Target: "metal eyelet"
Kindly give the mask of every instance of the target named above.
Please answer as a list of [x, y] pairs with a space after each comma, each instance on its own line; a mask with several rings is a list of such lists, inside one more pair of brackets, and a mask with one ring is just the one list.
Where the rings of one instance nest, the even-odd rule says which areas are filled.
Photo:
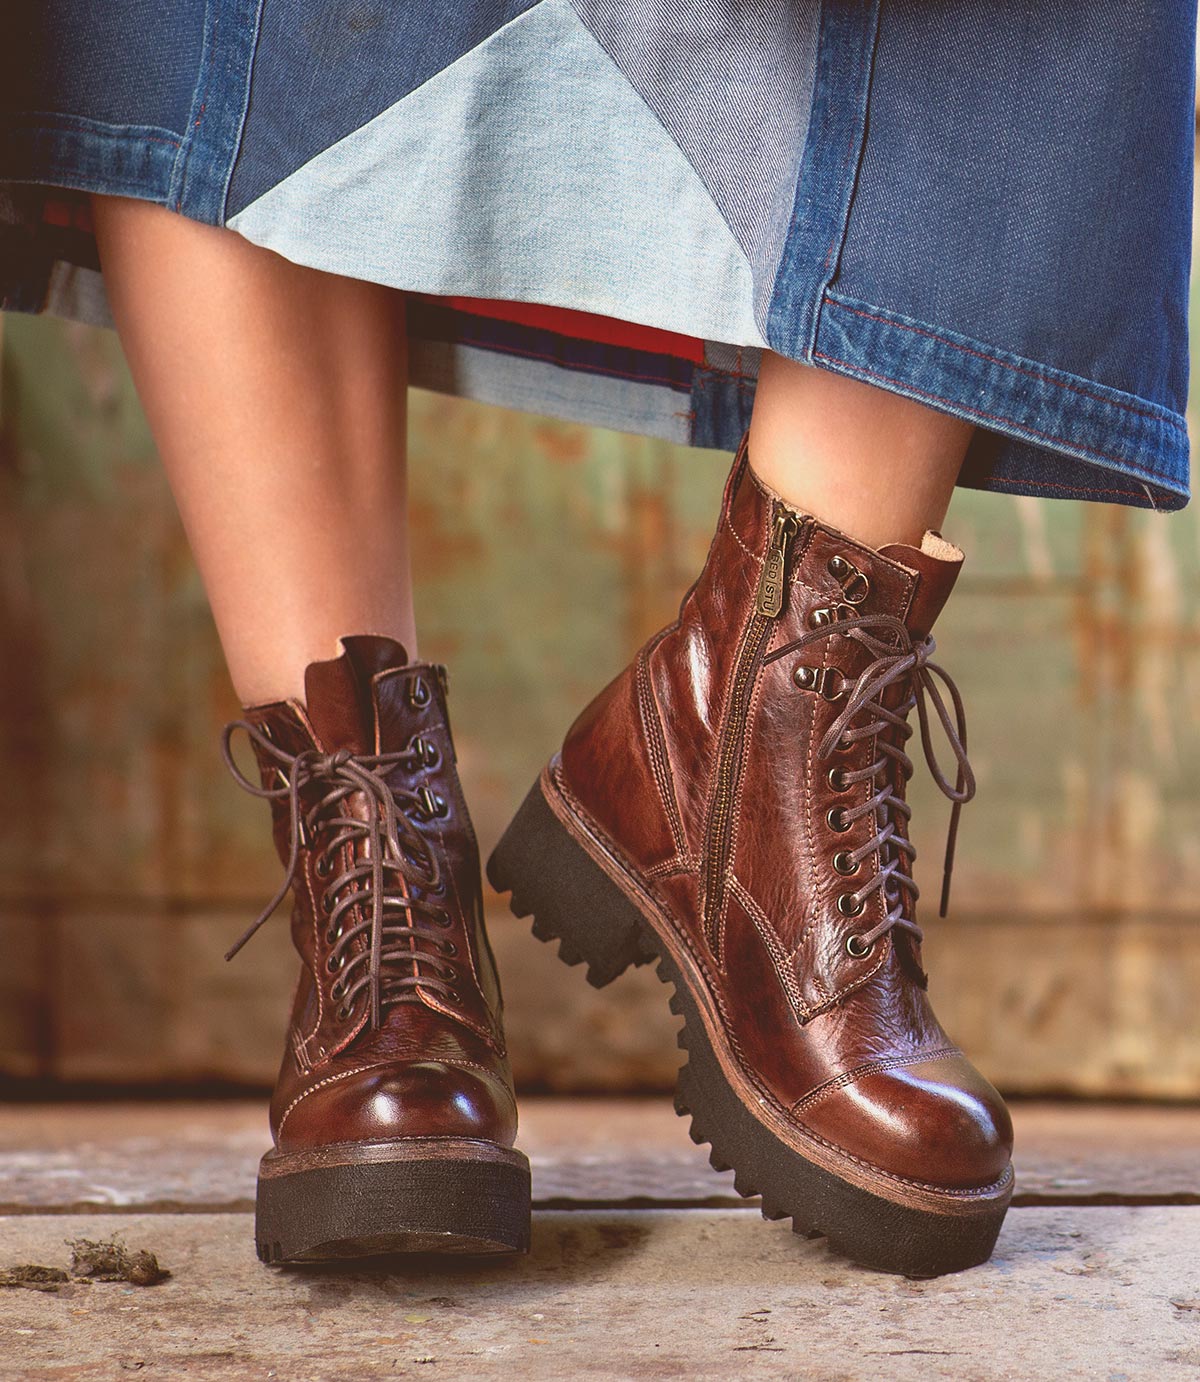
[[441, 761], [440, 753], [436, 745], [421, 735], [416, 735], [411, 742], [411, 749], [418, 759], [421, 767], [426, 770], [432, 770], [439, 766]]
[[802, 690], [815, 690], [826, 700], [832, 703], [843, 699], [848, 695], [849, 683], [837, 669], [831, 667], [815, 668], [801, 665], [795, 668], [792, 675], [795, 685]]
[[838, 582], [842, 589], [844, 600], [851, 605], [860, 605], [866, 598], [870, 591], [870, 583], [868, 577], [853, 563], [839, 553], [829, 560], [827, 570]]
[[327, 892], [322, 894], [320, 904], [322, 909], [326, 915], [331, 915], [336, 905], [336, 901], [330, 893]]
[[451, 958], [457, 956], [458, 952], [458, 947], [454, 941], [448, 941], [441, 944], [441, 950], [444, 955]]
[[858, 612], [851, 604], [840, 602], [831, 606], [814, 609], [811, 613], [808, 621], [811, 628], [821, 628], [856, 617]]
[[346, 984], [344, 980], [339, 979], [330, 987], [330, 997], [335, 1001], [341, 1000], [345, 993], [346, 989]]
[[865, 903], [853, 893], [843, 893], [838, 896], [836, 904], [837, 910], [842, 916], [851, 917], [860, 915], [864, 909]]
[[844, 752], [849, 751], [854, 747], [854, 743], [845, 732], [839, 738], [835, 746], [836, 750]]
[[858, 873], [862, 863], [854, 861], [849, 852], [845, 851], [838, 851], [833, 857], [832, 864], [835, 871], [842, 876], [852, 876]]
[[828, 786], [834, 791], [840, 793], [849, 790], [851, 785], [846, 779], [846, 769], [839, 767], [834, 767], [829, 770], [827, 777]]
[[352, 1011], [350, 1003], [342, 1003], [335, 1012], [335, 1017], [338, 1022], [345, 1022], [349, 1017]]
[[411, 705], [416, 708], [422, 708], [428, 704], [431, 698], [430, 690], [423, 677], [418, 675], [412, 678], [408, 686], [408, 699]]
[[827, 823], [832, 830], [837, 833], [843, 833], [851, 829], [851, 823], [846, 818], [844, 809], [840, 807], [832, 807], [827, 814]]
[[328, 878], [332, 872], [332, 862], [325, 856], [323, 855], [317, 859], [314, 867], [314, 871], [319, 878]]
[[846, 937], [845, 947], [849, 955], [855, 958], [863, 958], [871, 954], [874, 948], [874, 943], [865, 943], [860, 935], [852, 934]]
[[447, 911], [440, 909], [434, 915], [435, 924], [444, 929], [449, 929], [452, 925], [452, 919]]
[[344, 967], [346, 962], [344, 955], [339, 956], [331, 955], [327, 958], [326, 965], [326, 969], [329, 974], [339, 973]]
[[416, 794], [420, 802], [420, 808], [426, 820], [448, 816], [449, 811], [447, 803], [443, 797], [426, 786], [421, 786]]

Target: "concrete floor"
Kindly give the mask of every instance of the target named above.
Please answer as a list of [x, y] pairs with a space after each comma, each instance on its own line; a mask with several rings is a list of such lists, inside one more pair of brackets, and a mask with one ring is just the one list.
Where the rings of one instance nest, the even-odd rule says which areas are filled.
[[10, 1105], [0, 1113], [0, 1269], [27, 1262], [67, 1267], [69, 1239], [119, 1237], [131, 1248], [151, 1248], [173, 1275], [158, 1287], [69, 1282], [50, 1293], [0, 1289], [0, 1379], [185, 1377], [290, 1379], [631, 1377], [885, 1379], [1197, 1379], [1200, 1374], [1200, 1116], [1195, 1110], [1018, 1105], [1018, 1196], [990, 1265], [938, 1281], [909, 1281], [853, 1268], [738, 1201], [663, 1102], [527, 1101], [523, 1142], [534, 1164], [537, 1210], [531, 1255], [509, 1263], [399, 1262], [335, 1269], [269, 1270], [255, 1260], [249, 1214], [255, 1161], [263, 1145], [263, 1110], [247, 1104]]

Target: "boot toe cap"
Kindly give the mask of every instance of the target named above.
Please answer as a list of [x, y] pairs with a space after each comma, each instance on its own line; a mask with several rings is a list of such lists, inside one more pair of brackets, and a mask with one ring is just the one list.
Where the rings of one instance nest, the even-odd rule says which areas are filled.
[[279, 1150], [293, 1150], [336, 1143], [414, 1138], [473, 1138], [511, 1147], [516, 1135], [516, 1105], [504, 1079], [490, 1072], [449, 1062], [426, 1060], [400, 1066], [375, 1067], [332, 1078], [301, 1096], [282, 1116], [276, 1137]]
[[929, 1059], [883, 1071], [875, 1070], [853, 1079], [800, 1113], [801, 1120], [822, 1138], [891, 1175], [947, 1190], [974, 1189], [995, 1184], [1010, 1164], [1013, 1140], [1011, 1120], [1003, 1100], [991, 1084], [960, 1055]]

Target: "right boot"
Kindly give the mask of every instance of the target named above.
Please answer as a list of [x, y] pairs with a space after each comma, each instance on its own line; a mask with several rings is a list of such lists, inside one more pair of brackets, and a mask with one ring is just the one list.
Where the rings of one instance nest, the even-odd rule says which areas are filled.
[[[362, 635], [342, 638], [342, 655], [307, 667], [305, 699], [253, 706], [224, 730], [225, 761], [242, 787], [272, 804], [275, 843], [287, 872], [278, 894], [230, 952], [231, 958], [292, 890], [292, 938], [302, 961], [283, 1059], [269, 1113], [274, 1146], [261, 1160], [257, 1195], [256, 1235], [259, 1258], [271, 1264], [419, 1252], [486, 1254], [526, 1250], [530, 1225], [530, 1169], [515, 1147], [517, 1108], [503, 1034], [499, 983], [484, 928], [478, 848], [457, 775], [447, 712], [445, 668], [409, 660], [402, 646], [385, 637]], [[250, 739], [261, 782], [245, 778], [231, 756], [230, 741], [238, 731]]]
[[[930, 629], [957, 576], [963, 554], [933, 533], [920, 545], [873, 550], [786, 504], [753, 474], [744, 442], [731, 472], [707, 564], [670, 625], [580, 715], [491, 856], [488, 876], [568, 963], [586, 962], [591, 982], [604, 985], [629, 965], [654, 961], [673, 988], [688, 1060], [679, 1077], [677, 1109], [691, 1117], [693, 1139], [711, 1143], [714, 1166], [734, 1169], [739, 1193], [761, 1195], [764, 1216], [792, 1218], [796, 1232], [817, 1233], [862, 1264], [918, 1276], [980, 1264], [992, 1249], [1012, 1191], [1011, 1124], [999, 1095], [945, 1035], [931, 1008], [922, 964], [905, 786], [913, 765], [904, 750], [915, 708], [930, 769], [956, 808], [973, 792], [957, 691], [932, 663]], [[958, 761], [954, 780], [941, 775], [929, 735], [939, 721]], [[953, 702], [953, 716], [935, 685], [939, 675]]]

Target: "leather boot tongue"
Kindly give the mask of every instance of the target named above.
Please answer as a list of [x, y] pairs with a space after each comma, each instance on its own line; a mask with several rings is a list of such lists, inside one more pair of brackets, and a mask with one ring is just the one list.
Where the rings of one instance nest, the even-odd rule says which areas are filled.
[[902, 544], [893, 544], [879, 549], [881, 554], [918, 573], [918, 581], [905, 621], [914, 638], [922, 638], [930, 632], [938, 615], [948, 599], [962, 566], [963, 553], [935, 532], [926, 532], [920, 548]]
[[371, 753], [375, 746], [375, 715], [371, 681], [378, 672], [407, 664], [409, 659], [404, 647], [394, 640], [378, 635], [358, 635], [342, 638], [343, 653], [338, 658], [311, 663], [305, 673], [306, 703], [309, 718], [321, 746], [327, 752], [346, 749], [356, 753]]

